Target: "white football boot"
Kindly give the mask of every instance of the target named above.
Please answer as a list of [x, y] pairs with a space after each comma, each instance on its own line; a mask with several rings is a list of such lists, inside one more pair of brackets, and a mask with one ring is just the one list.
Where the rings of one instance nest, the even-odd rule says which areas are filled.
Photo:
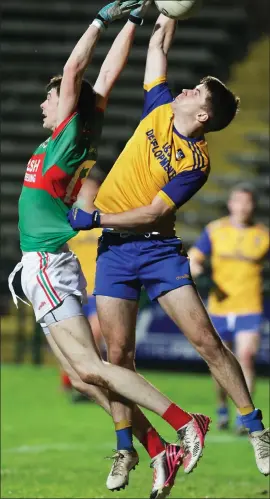
[[112, 467], [107, 479], [106, 485], [108, 489], [112, 491], [117, 490], [124, 489], [128, 485], [129, 481], [129, 472], [134, 469], [138, 465], [139, 461], [139, 457], [136, 450], [131, 451], [127, 450], [117, 450], [111, 459], [115, 460], [114, 461]]
[[178, 430], [177, 432], [180, 442], [181, 447], [183, 447], [184, 451], [183, 465], [185, 473], [189, 473], [196, 467], [199, 460], [203, 453], [204, 443], [206, 434], [209, 428], [211, 422], [210, 418], [204, 415], [200, 414], [191, 413], [192, 420], [183, 427]]
[[270, 430], [269, 428], [262, 431], [256, 431], [249, 434], [249, 439], [253, 447], [257, 466], [260, 472], [266, 476], [270, 474]]
[[165, 450], [152, 459], [150, 466], [154, 469], [153, 482], [150, 499], [164, 499], [169, 495], [174, 483], [177, 472], [182, 463], [184, 453], [183, 449], [179, 446], [174, 444], [166, 444]]

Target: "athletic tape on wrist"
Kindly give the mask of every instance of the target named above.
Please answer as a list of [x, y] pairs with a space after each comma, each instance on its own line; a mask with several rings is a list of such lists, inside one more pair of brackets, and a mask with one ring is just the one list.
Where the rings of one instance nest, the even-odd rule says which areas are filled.
[[143, 19], [132, 15], [133, 14], [130, 14], [128, 20], [133, 23], [139, 26], [141, 26], [143, 23]]
[[96, 17], [91, 24], [92, 25], [101, 30], [101, 31], [105, 31], [107, 28], [106, 24], [102, 18], [99, 18], [97, 15], [97, 19]]

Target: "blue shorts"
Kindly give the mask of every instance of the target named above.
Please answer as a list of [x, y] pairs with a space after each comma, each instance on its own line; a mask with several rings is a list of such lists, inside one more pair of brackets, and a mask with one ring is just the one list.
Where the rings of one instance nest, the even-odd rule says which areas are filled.
[[234, 338], [238, 333], [243, 331], [248, 332], [259, 332], [262, 321], [262, 314], [251, 314], [243, 315], [229, 314], [225, 316], [210, 315], [213, 324], [223, 341], [233, 342]]
[[190, 269], [189, 260], [181, 242], [179, 238], [147, 238], [143, 236], [132, 236], [124, 237], [119, 234], [112, 234], [104, 232], [99, 241], [94, 294], [131, 300], [139, 300], [141, 289], [143, 285], [151, 300], [155, 300], [163, 294], [181, 286], [193, 284]]
[[96, 299], [94, 295], [88, 295], [87, 299], [88, 299], [87, 303], [83, 305], [82, 309], [85, 316], [87, 317], [91, 317], [91, 316], [96, 314], [97, 313], [96, 304]]

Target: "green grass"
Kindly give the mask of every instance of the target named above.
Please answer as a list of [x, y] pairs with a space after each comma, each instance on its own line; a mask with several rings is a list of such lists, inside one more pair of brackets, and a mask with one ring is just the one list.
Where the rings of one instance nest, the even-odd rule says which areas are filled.
[[[151, 487], [152, 475], [149, 465], [149, 459], [143, 448], [138, 443], [137, 448], [140, 454], [140, 466], [131, 474], [129, 487], [125, 490], [111, 494], [106, 488], [105, 483], [111, 462], [103, 459], [110, 454], [115, 445], [113, 426], [108, 416], [98, 407], [92, 404], [71, 404], [66, 395], [59, 390], [58, 372], [54, 367], [4, 366], [2, 370], [2, 421], [1, 498], [13, 498], [147, 498]], [[251, 498], [268, 497], [268, 480], [257, 471], [252, 449], [246, 438], [238, 438], [229, 432], [220, 434], [216, 431], [214, 422], [208, 436], [204, 456], [195, 472], [188, 476], [180, 469], [171, 498]], [[206, 376], [150, 372], [145, 374], [148, 379], [185, 408], [192, 411], [202, 411], [214, 417], [214, 394], [211, 379]], [[266, 421], [268, 421], [268, 381], [260, 380], [257, 385], [256, 404], [263, 409]], [[152, 421], [166, 438], [174, 440], [175, 436], [168, 425], [155, 415], [149, 414]]]

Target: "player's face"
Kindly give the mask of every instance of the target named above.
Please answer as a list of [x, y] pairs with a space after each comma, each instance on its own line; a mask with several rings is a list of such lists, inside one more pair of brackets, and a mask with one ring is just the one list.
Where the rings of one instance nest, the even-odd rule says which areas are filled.
[[253, 196], [248, 192], [236, 191], [232, 193], [228, 202], [228, 208], [231, 215], [240, 223], [247, 223], [252, 217], [255, 208], [254, 203]]
[[181, 94], [176, 97], [172, 104], [175, 114], [179, 113], [181, 115], [188, 116], [193, 119], [203, 123], [203, 122], [207, 121], [208, 117], [207, 108], [208, 108], [207, 101], [209, 94], [207, 89], [204, 84], [198, 84], [195, 88], [191, 89], [183, 89]]
[[40, 106], [42, 110], [43, 120], [43, 127], [52, 130], [54, 130], [56, 126], [57, 122], [57, 111], [59, 98], [57, 92], [56, 88], [52, 88], [48, 93], [45, 101]]

